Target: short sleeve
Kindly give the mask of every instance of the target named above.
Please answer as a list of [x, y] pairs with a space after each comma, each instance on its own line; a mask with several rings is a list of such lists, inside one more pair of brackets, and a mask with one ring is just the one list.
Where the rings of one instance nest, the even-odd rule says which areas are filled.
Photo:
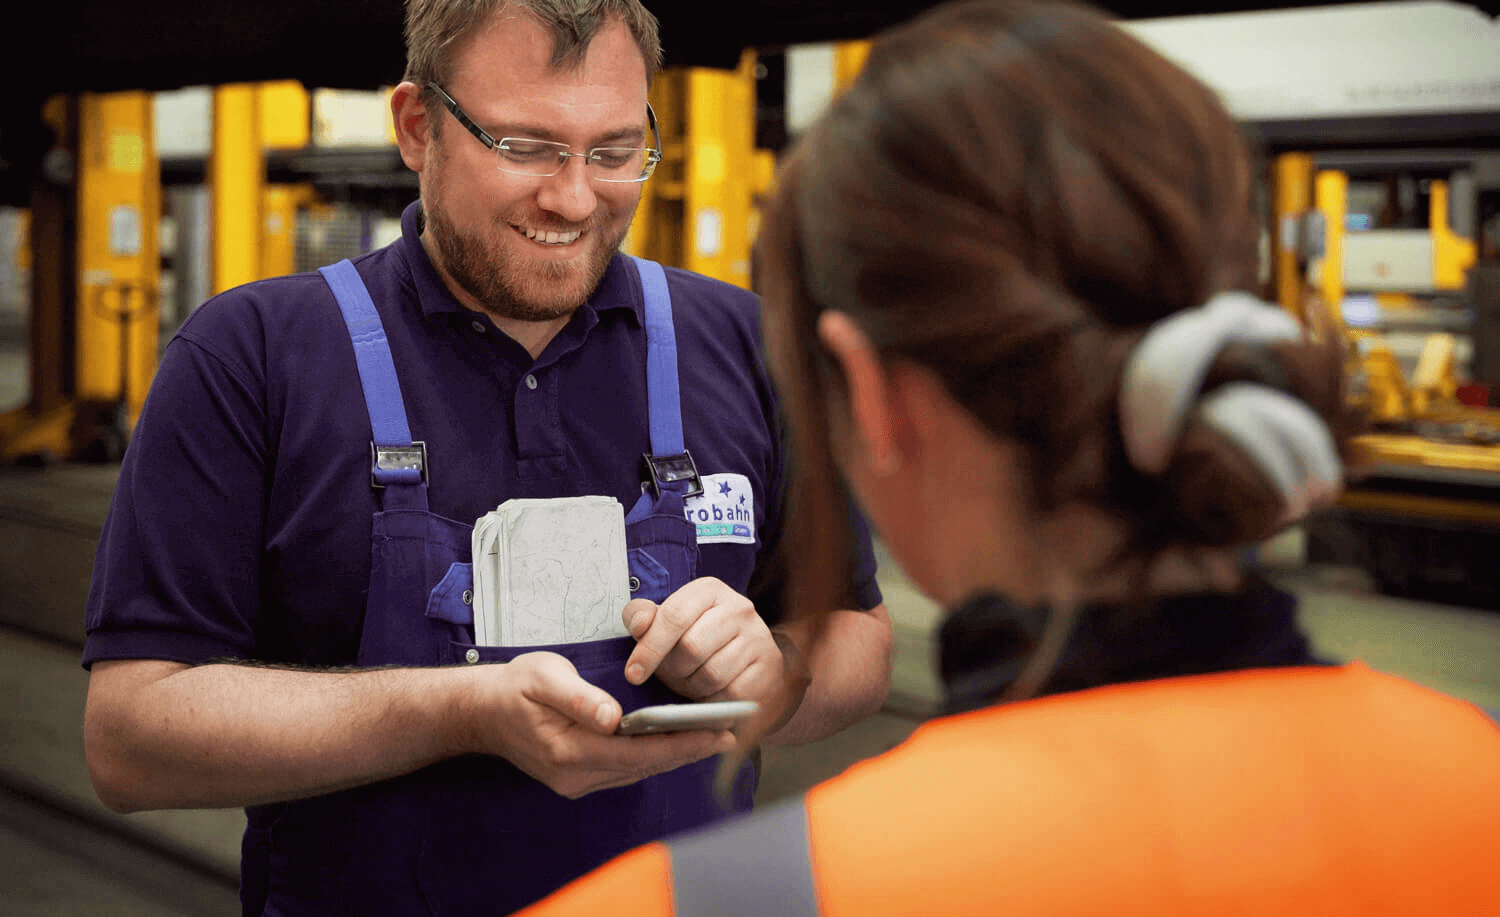
[[244, 309], [236, 311], [221, 299], [204, 305], [166, 349], [124, 459], [95, 559], [86, 615], [85, 667], [100, 659], [153, 658], [193, 663], [213, 658], [253, 656], [259, 606], [259, 567], [264, 523], [268, 452], [264, 384], [254, 351], [257, 338]]

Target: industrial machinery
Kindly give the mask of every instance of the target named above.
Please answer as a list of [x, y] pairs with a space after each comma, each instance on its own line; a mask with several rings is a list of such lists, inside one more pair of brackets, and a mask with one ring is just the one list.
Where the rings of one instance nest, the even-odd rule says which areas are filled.
[[[163, 336], [162, 317], [168, 295], [162, 269], [163, 184], [152, 92], [129, 91], [54, 96], [44, 110], [57, 142], [45, 160], [44, 181], [32, 193], [30, 213], [31, 311], [29, 334], [30, 397], [27, 404], [0, 416], [0, 462], [82, 459], [117, 460], [123, 452], [153, 377]], [[208, 191], [210, 218], [199, 223], [211, 293], [282, 270], [286, 259], [275, 257], [291, 236], [278, 228], [290, 214], [290, 190], [265, 186], [263, 157], [266, 149], [306, 144], [307, 117], [299, 86], [284, 84], [218, 86], [212, 93], [212, 155], [200, 157], [200, 181]]]
[[43, 112], [59, 142], [44, 160], [44, 182], [33, 195], [31, 213], [32, 312], [29, 330], [30, 404], [0, 416], [0, 460], [74, 456], [118, 457], [145, 395], [157, 357], [156, 301], [159, 295], [158, 220], [161, 206], [158, 168], [151, 136], [151, 106], [148, 92], [56, 96]]
[[1294, 310], [1317, 309], [1349, 340], [1352, 397], [1367, 411], [1371, 431], [1355, 440], [1364, 472], [1351, 482], [1337, 509], [1309, 524], [1310, 551], [1315, 558], [1357, 563], [1369, 570], [1385, 591], [1487, 606], [1500, 605], [1500, 579], [1492, 559], [1500, 545], [1500, 410], [1489, 406], [1492, 392], [1500, 390], [1500, 252], [1495, 244], [1500, 221], [1500, 150], [1431, 148], [1282, 154], [1275, 162], [1277, 285], [1282, 304]]
[[[1310, 556], [1361, 564], [1387, 589], [1476, 604], [1500, 603], [1500, 455], [1493, 404], [1500, 378], [1500, 34], [1486, 14], [1464, 4], [1424, 0], [1133, 21], [1124, 26], [1215, 88], [1266, 151], [1265, 294], [1301, 316], [1313, 308], [1352, 343], [1351, 384], [1375, 425], [1359, 442], [1372, 473], [1352, 483], [1339, 508], [1308, 523]], [[59, 95], [46, 108], [56, 142], [45, 158], [47, 182], [31, 196], [32, 253], [31, 402], [0, 418], [0, 459], [118, 457], [148, 388], [161, 341], [202, 297], [236, 284], [308, 267], [381, 244], [395, 210], [415, 196], [415, 182], [391, 143], [381, 92], [338, 106], [335, 92], [285, 83], [233, 83], [202, 90], [203, 142], [197, 152], [157, 151], [152, 96], [144, 92]], [[743, 51], [735, 67], [668, 67], [654, 83], [651, 98], [662, 127], [665, 159], [647, 186], [625, 250], [746, 286], [759, 198], [773, 181], [774, 151], [853, 78], [869, 45], [854, 41]], [[169, 212], [166, 252], [157, 246], [165, 199]], [[337, 127], [342, 116], [365, 124], [351, 131]]]
[[1369, 413], [1370, 430], [1355, 440], [1363, 468], [1337, 506], [1306, 524], [1309, 559], [1361, 565], [1387, 592], [1489, 607], [1500, 602], [1500, 420], [1500, 412], [1488, 406], [1500, 383], [1500, 31], [1483, 11], [1453, 2], [1394, 3], [1141, 21], [1126, 27], [1214, 87], [1267, 154], [1264, 190], [1266, 295], [1309, 322], [1349, 341], [1351, 397]]
[[[308, 91], [295, 81], [205, 87], [185, 94], [166, 109], [147, 91], [56, 96], [46, 109], [58, 142], [49, 158], [49, 183], [32, 197], [30, 247], [33, 264], [30, 339], [30, 400], [0, 417], [0, 463], [86, 459], [113, 461], [121, 456], [150, 385], [161, 345], [202, 298], [243, 283], [305, 269], [373, 249], [391, 236], [402, 206], [417, 196], [416, 178], [401, 162], [389, 124], [386, 92]], [[755, 149], [756, 55], [746, 50], [735, 70], [701, 67], [670, 68], [658, 75], [650, 95], [662, 129], [664, 160], [646, 186], [625, 250], [747, 287], [757, 199], [773, 179], [774, 152]], [[163, 110], [179, 136], [186, 121], [188, 141], [153, 123]], [[164, 253], [158, 244], [165, 217], [170, 244]]]

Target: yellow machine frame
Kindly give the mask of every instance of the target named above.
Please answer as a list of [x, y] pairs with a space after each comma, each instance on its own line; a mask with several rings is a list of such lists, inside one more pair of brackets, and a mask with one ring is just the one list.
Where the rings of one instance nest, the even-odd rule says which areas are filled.
[[[57, 153], [74, 164], [72, 179], [39, 192], [31, 209], [29, 243], [34, 273], [30, 353], [31, 398], [26, 406], [0, 416], [0, 463], [35, 457], [71, 459], [89, 455], [118, 458], [134, 426], [154, 375], [159, 348], [161, 174], [154, 143], [152, 95], [144, 91], [54, 97], [44, 111], [61, 142]], [[308, 192], [299, 186], [266, 186], [264, 152], [270, 146], [301, 148], [310, 136], [307, 96], [298, 83], [280, 82], [219, 87], [214, 97], [214, 143], [207, 170], [213, 200], [212, 235], [213, 291], [293, 270], [295, 208]]]
[[[1343, 324], [1345, 215], [1349, 180], [1346, 173], [1334, 169], [1315, 171], [1313, 157], [1299, 152], [1279, 156], [1272, 167], [1275, 179], [1273, 224], [1277, 229], [1275, 275], [1278, 299], [1285, 309], [1308, 319], [1307, 308], [1316, 308], [1350, 343], [1353, 352], [1365, 351], [1353, 367], [1362, 374], [1367, 391], [1362, 397], [1372, 419], [1379, 423], [1426, 422], [1454, 425], [1470, 424], [1500, 429], [1500, 411], [1462, 406], [1456, 400], [1451, 335], [1430, 335], [1414, 380], [1407, 380], [1391, 352], [1378, 335], [1348, 330]], [[1355, 442], [1365, 463], [1377, 467], [1493, 473], [1500, 484], [1500, 446], [1441, 441], [1409, 433], [1379, 432], [1360, 436]], [[1429, 222], [1433, 245], [1433, 289], [1460, 290], [1476, 256], [1474, 241], [1458, 237], [1449, 226], [1448, 183], [1434, 179], [1430, 189]], [[1322, 237], [1321, 251], [1313, 252], [1301, 243], [1309, 212], [1318, 213]], [[1446, 516], [1452, 507], [1432, 506], [1433, 511]], [[1420, 510], [1417, 502], [1405, 501], [1406, 510]], [[1364, 500], [1353, 491], [1345, 503]]]
[[[160, 170], [153, 147], [151, 94], [132, 92], [59, 98], [50, 109], [78, 164], [76, 185], [33, 208], [31, 250], [39, 263], [34, 272], [32, 399], [28, 406], [0, 417], [0, 462], [35, 456], [72, 459], [96, 452], [102, 440], [104, 457], [117, 457], [135, 423], [154, 372], [159, 345], [160, 255], [156, 245], [162, 209]], [[746, 50], [735, 71], [687, 67], [659, 73], [650, 93], [663, 136], [663, 159], [654, 178], [642, 186], [642, 199], [625, 250], [749, 288], [751, 247], [757, 230], [760, 198], [774, 181], [775, 153], [755, 147], [756, 54]], [[211, 195], [210, 238], [211, 292], [294, 271], [297, 211], [318, 203], [311, 185], [274, 185], [267, 183], [266, 150], [304, 148], [311, 142], [311, 102], [309, 93], [296, 82], [224, 85], [214, 88], [212, 142], [204, 171]], [[869, 43], [850, 42], [837, 46], [839, 86], [847, 85], [863, 62]]]
[[641, 203], [623, 248], [628, 252], [748, 288], [750, 284], [750, 252], [758, 222], [759, 196], [770, 187], [774, 172], [774, 153], [754, 147], [754, 113], [756, 54], [746, 51], [734, 72], [705, 68], [680, 68], [663, 71], [656, 77], [649, 96], [662, 133], [663, 159], [652, 179], [643, 185]]
[[69, 457], [103, 441], [107, 453], [118, 453], [141, 408], [155, 368], [158, 340], [156, 303], [161, 291], [158, 231], [161, 209], [159, 166], [154, 152], [151, 95], [142, 91], [55, 97], [43, 111], [62, 142], [57, 155], [73, 163], [73, 180], [39, 191], [33, 201], [30, 240], [34, 274], [33, 315], [31, 338], [31, 398], [27, 405], [0, 417], [0, 462], [31, 456]]

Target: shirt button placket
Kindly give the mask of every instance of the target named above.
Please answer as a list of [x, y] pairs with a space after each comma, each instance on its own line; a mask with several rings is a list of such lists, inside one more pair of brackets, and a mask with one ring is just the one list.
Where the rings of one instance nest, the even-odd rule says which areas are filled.
[[527, 481], [554, 478], [561, 474], [564, 449], [561, 442], [561, 430], [558, 414], [556, 369], [552, 367], [533, 367], [533, 371], [526, 373], [516, 382], [514, 398], [514, 420], [519, 476]]

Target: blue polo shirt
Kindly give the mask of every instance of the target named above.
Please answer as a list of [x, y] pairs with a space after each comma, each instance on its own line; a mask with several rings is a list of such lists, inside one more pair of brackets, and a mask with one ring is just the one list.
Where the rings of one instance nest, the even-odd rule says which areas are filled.
[[[322, 276], [312, 273], [257, 282], [204, 302], [168, 344], [126, 456], [96, 557], [87, 611], [85, 667], [102, 658], [155, 658], [194, 663], [225, 656], [315, 666], [353, 665], [358, 650], [371, 564], [371, 522], [378, 508], [370, 477], [370, 424], [347, 327]], [[404, 213], [402, 239], [354, 261], [384, 323], [414, 439], [427, 442], [430, 507], [437, 514], [469, 524], [507, 499], [612, 495], [628, 510], [640, 496], [648, 441], [644, 307], [637, 273], [629, 259], [616, 255], [595, 293], [535, 360], [484, 315], [464, 308], [444, 287], [419, 241], [419, 204]], [[757, 298], [744, 290], [687, 272], [667, 269], [677, 340], [684, 437], [700, 473], [741, 504], [734, 526], [712, 525], [712, 493], [699, 503], [700, 576], [715, 576], [752, 599], [767, 621], [780, 618], [785, 565], [777, 558], [785, 526], [785, 461], [777, 403], [763, 362]], [[881, 601], [867, 532], [861, 525], [853, 595], [867, 609]]]

